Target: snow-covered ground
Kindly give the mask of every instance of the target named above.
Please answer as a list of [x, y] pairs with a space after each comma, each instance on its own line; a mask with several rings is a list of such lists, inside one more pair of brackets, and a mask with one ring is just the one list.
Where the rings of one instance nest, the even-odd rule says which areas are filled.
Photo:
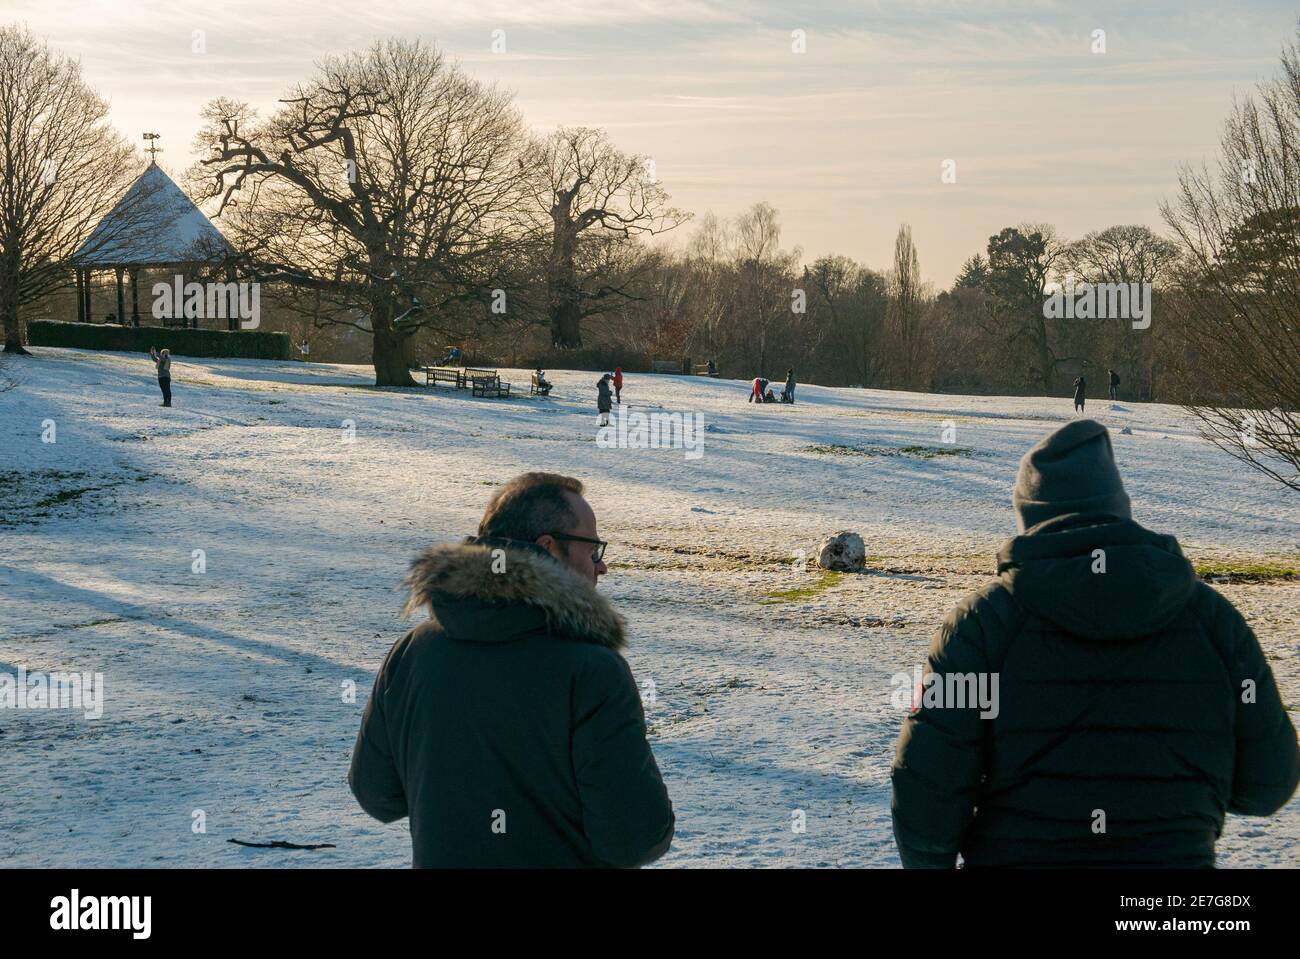
[[[898, 865], [890, 829], [888, 768], [902, 715], [890, 705], [890, 677], [920, 663], [934, 627], [961, 594], [987, 579], [998, 544], [1014, 530], [1009, 494], [1018, 459], [1032, 443], [1071, 417], [1070, 399], [941, 396], [800, 386], [795, 407], [746, 405], [747, 383], [699, 378], [628, 375], [624, 402], [704, 415], [705, 452], [601, 449], [595, 444], [594, 373], [552, 372], [552, 398], [528, 398], [526, 371], [506, 374], [525, 396], [500, 402], [450, 390], [376, 391], [368, 368], [233, 360], [174, 360], [175, 409], [163, 410], [147, 357], [44, 348], [9, 365], [20, 386], [0, 395], [0, 669], [102, 671], [107, 691], [102, 719], [62, 710], [0, 710], [0, 864], [26, 866], [407, 866], [406, 823], [382, 827], [358, 810], [344, 782], [350, 751], [375, 668], [404, 629], [398, 584], [417, 549], [471, 532], [495, 483], [532, 468], [583, 477], [610, 547], [604, 589], [631, 622], [630, 663], [642, 684], [654, 683], [650, 737], [679, 815], [676, 841], [660, 866]], [[1138, 520], [1179, 537], [1194, 561], [1295, 563], [1300, 555], [1300, 501], [1199, 440], [1186, 415], [1172, 407], [1091, 400], [1088, 413], [1109, 424]], [[1300, 705], [1300, 583], [1222, 585], [1263, 641], [1287, 704]], [[1229, 817], [1219, 860], [1229, 866], [1300, 865], [1300, 802], [1267, 821]], [[874, 572], [829, 585], [791, 559], [841, 527], [862, 532]], [[292, 851], [240, 848], [226, 840], [334, 843], [335, 849]], [[807, 832], [791, 832], [793, 810], [806, 812]], [[202, 809], [207, 832], [191, 826]]]

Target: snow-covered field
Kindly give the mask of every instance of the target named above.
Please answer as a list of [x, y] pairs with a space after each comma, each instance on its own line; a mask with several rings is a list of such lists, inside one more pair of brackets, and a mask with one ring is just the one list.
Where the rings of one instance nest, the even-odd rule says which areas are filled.
[[[890, 705], [890, 676], [920, 663], [934, 627], [959, 596], [991, 574], [998, 544], [1015, 530], [1009, 494], [1019, 455], [1072, 415], [1068, 398], [959, 397], [799, 386], [797, 406], [748, 406], [743, 382], [629, 375], [625, 403], [701, 413], [707, 426], [705, 452], [600, 449], [595, 442], [594, 373], [552, 372], [553, 398], [528, 398], [526, 371], [506, 374], [525, 396], [502, 402], [450, 390], [376, 391], [368, 368], [229, 360], [174, 360], [176, 408], [164, 411], [147, 357], [44, 348], [8, 366], [20, 386], [0, 395], [0, 670], [103, 672], [107, 691], [102, 719], [63, 710], [0, 710], [0, 864], [24, 866], [407, 866], [410, 854], [405, 823], [382, 827], [357, 809], [344, 782], [350, 751], [375, 668], [404, 629], [398, 584], [418, 548], [471, 533], [494, 484], [528, 468], [569, 472], [587, 481], [612, 568], [601, 587], [631, 621], [630, 665], [656, 692], [648, 711], [653, 745], [678, 813], [677, 839], [660, 866], [897, 866], [890, 828], [888, 768], [902, 715]], [[1300, 555], [1300, 501], [1199, 440], [1185, 415], [1172, 407], [1090, 400], [1088, 413], [1109, 424], [1139, 522], [1176, 535], [1196, 562], [1295, 563]], [[1300, 705], [1300, 582], [1221, 585], [1259, 633], [1288, 705]], [[1300, 866], [1300, 801], [1269, 820], [1228, 819], [1219, 861], [1230, 866]], [[864, 534], [873, 572], [832, 583], [792, 563], [795, 552], [844, 527]], [[227, 839], [335, 844], [318, 851], [248, 850]], [[807, 832], [791, 832], [794, 809], [806, 811]], [[207, 831], [191, 828], [202, 809]]]

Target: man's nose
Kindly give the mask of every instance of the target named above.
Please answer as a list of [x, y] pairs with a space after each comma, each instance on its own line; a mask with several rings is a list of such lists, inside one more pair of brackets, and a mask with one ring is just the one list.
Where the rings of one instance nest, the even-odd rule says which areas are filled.
[[602, 560], [598, 560], [595, 565], [595, 575], [598, 576], [605, 575], [608, 571], [608, 567]]

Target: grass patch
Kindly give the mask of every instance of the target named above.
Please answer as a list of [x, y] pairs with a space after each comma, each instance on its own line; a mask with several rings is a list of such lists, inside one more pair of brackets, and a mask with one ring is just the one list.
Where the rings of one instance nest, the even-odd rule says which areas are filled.
[[40, 470], [32, 472], [8, 471], [0, 471], [0, 483], [7, 484], [17, 484], [28, 479], [44, 481], [58, 481], [84, 478], [87, 473], [50, 470]]
[[14, 525], [31, 512], [76, 499], [95, 486], [70, 485], [86, 479], [87, 473], [55, 470], [39, 470], [34, 472], [0, 471], [0, 525]]
[[1194, 569], [1197, 575], [1204, 579], [1233, 582], [1258, 582], [1300, 580], [1300, 556], [1290, 560], [1208, 560], [1194, 562]]
[[878, 445], [850, 446], [835, 444], [820, 444], [804, 447], [800, 451], [825, 455], [883, 457], [906, 457], [926, 460], [949, 456], [970, 456], [974, 454], [974, 449], [966, 447], [948, 446], [937, 447], [913, 445], [898, 447], [882, 446]]
[[689, 542], [659, 543], [643, 543], [631, 541], [619, 541], [620, 551], [625, 547], [630, 550], [642, 549], [657, 554], [668, 554], [666, 561], [646, 562], [633, 559], [625, 559], [622, 552], [616, 561], [618, 566], [633, 569], [685, 569], [735, 571], [758, 571], [782, 566], [790, 569], [793, 559], [791, 554], [756, 550], [752, 551], [729, 550], [718, 547]]
[[806, 586], [788, 590], [771, 591], [766, 594], [766, 598], [761, 601], [760, 605], [770, 605], [789, 602], [796, 602], [812, 598], [838, 584], [843, 578], [845, 573], [837, 571], [825, 571], [818, 580]]
[[0, 527], [11, 527], [48, 518], [52, 510], [59, 507], [75, 506], [89, 493], [110, 491], [131, 481], [144, 482], [150, 478], [148, 474], [128, 467], [126, 473], [91, 476], [81, 471], [35, 470], [30, 472], [0, 471]]
[[45, 497], [33, 504], [32, 508], [37, 509], [47, 508], [77, 499], [86, 493], [102, 488], [92, 486], [88, 487], [79, 487], [62, 490], [50, 496]]

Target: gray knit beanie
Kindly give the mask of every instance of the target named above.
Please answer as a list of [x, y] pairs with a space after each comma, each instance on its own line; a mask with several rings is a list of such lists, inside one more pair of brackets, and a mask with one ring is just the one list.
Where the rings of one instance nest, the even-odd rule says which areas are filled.
[[1012, 499], [1021, 533], [1048, 519], [1073, 514], [1131, 518], [1130, 501], [1124, 490], [1115, 461], [1110, 437], [1106, 427], [1094, 420], [1082, 419], [1073, 421], [1045, 438], [1027, 452], [1021, 461]]

